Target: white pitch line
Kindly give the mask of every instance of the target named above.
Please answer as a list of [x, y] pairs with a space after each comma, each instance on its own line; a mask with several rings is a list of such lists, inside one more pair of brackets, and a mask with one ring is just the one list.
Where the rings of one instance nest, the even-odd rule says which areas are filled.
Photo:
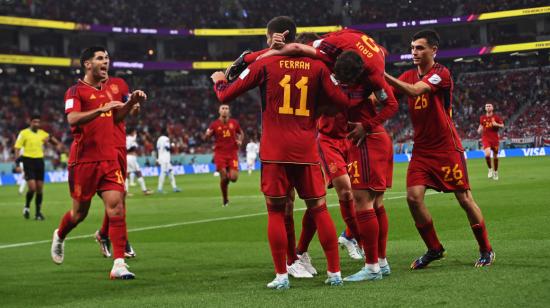
[[[181, 226], [198, 224], [239, 219], [266, 215], [268, 212], [260, 212], [262, 213], [257, 213], [223, 217], [191, 221], [175, 223], [153, 226], [129, 229], [128, 232], [138, 232], [142, 231], [153, 230], [176, 227]], [[51, 240], [43, 240], [39, 241], [28, 242], [0, 245], [0, 249], [4, 249], [13, 248], [36, 245], [40, 244], [51, 243]], [[94, 236], [94, 234], [85, 235], [73, 236], [66, 238], [66, 240], [73, 240], [77, 239], [90, 238]], [[384, 200], [388, 200], [401, 199], [407, 196], [398, 196], [394, 197], [385, 198]], [[297, 208], [293, 211], [305, 211], [307, 208]], [[331, 204], [326, 207], [338, 207], [340, 204]], [[438, 194], [438, 192], [427, 192], [426, 195], [431, 195]]]

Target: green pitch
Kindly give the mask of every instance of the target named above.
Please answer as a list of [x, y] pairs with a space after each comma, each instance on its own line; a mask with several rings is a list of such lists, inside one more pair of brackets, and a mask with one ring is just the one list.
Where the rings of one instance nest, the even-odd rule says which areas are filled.
[[[451, 194], [430, 193], [426, 198], [441, 240], [448, 252], [447, 259], [433, 264], [426, 270], [411, 272], [409, 266], [413, 259], [421, 255], [425, 249], [409, 215], [404, 194], [406, 164], [395, 164], [394, 189], [388, 192], [385, 204], [390, 220], [388, 256], [393, 275], [378, 282], [348, 283], [340, 289], [324, 286], [326, 264], [317, 237], [312, 244], [310, 253], [321, 276], [307, 280], [291, 279], [291, 289], [283, 292], [268, 290], [265, 286], [274, 276], [266, 235], [266, 216], [264, 202], [259, 190], [259, 172], [249, 176], [242, 172], [238, 183], [230, 185], [230, 206], [222, 209], [218, 180], [211, 175], [180, 176], [176, 179], [183, 192], [141, 196], [136, 186], [130, 189], [135, 195], [128, 199], [128, 216], [129, 238], [137, 253], [137, 258], [127, 261], [138, 278], [133, 281], [110, 281], [107, 276], [113, 262], [100, 256], [98, 246], [90, 237], [100, 225], [103, 212], [99, 199], [95, 198], [89, 216], [69, 237], [81, 237], [66, 241], [65, 262], [60, 267], [52, 263], [49, 252], [51, 236], [62, 215], [70, 207], [67, 184], [46, 185], [43, 212], [47, 219], [43, 222], [22, 219], [23, 196], [18, 196], [16, 187], [0, 187], [0, 306], [68, 306], [72, 307], [133, 306], [222, 306], [226, 307], [239, 306], [332, 306], [339, 307], [370, 306], [547, 306], [550, 300], [550, 157], [501, 159], [500, 181], [487, 180], [484, 160], [469, 160], [469, 173], [474, 195], [486, 218], [490, 238], [496, 253], [496, 263], [488, 268], [475, 269], [473, 264], [478, 255], [477, 246], [465, 216]], [[352, 260], [341, 250], [342, 274], [346, 276], [360, 269], [362, 262]], [[328, 199], [332, 216], [341, 231], [343, 227], [334, 192], [330, 191]], [[296, 229], [299, 235], [303, 204], [299, 200], [295, 214]], [[147, 178], [149, 188], [156, 188], [156, 178]]]

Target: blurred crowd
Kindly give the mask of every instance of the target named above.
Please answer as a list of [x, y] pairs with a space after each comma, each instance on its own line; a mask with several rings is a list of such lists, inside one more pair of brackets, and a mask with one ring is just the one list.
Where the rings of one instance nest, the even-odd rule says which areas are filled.
[[164, 0], [160, 1], [140, 1], [106, 0], [86, 1], [82, 0], [66, 1], [61, 6], [57, 0], [1, 0], [0, 5], [0, 15], [7, 15], [73, 21], [81, 23], [143, 27], [198, 28], [243, 27], [263, 27], [271, 17], [279, 15], [288, 15], [294, 18], [299, 25], [310, 26], [337, 24], [358, 24], [466, 15], [487, 12], [547, 5], [547, 1], [537, 0], [526, 0], [508, 1], [500, 0], [486, 1], [464, 0], [431, 1], [409, 0], [332, 0], [289, 1], [279, 0], [270, 1], [254, 0], [217, 0], [195, 1]]

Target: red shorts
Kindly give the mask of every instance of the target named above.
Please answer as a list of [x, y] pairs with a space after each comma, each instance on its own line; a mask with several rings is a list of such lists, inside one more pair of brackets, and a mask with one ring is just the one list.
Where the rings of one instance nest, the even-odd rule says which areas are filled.
[[117, 160], [119, 164], [121, 172], [125, 180], [126, 180], [127, 176], [127, 151], [125, 147], [118, 147], [116, 148], [117, 152]]
[[470, 188], [464, 154], [458, 151], [432, 152], [419, 152], [413, 150], [411, 159], [407, 173], [407, 187], [422, 185], [440, 191], [448, 192], [469, 190]]
[[347, 138], [339, 139], [333, 138], [320, 134], [317, 140], [318, 142], [319, 153], [321, 158], [322, 166], [327, 177], [327, 180], [331, 181], [340, 176], [348, 174], [347, 169], [347, 162], [350, 146], [350, 142]]
[[360, 146], [351, 145], [349, 153], [349, 158], [348, 171], [353, 189], [360, 190], [384, 191], [392, 186], [393, 172], [393, 147], [391, 139], [386, 132], [381, 132], [368, 135]]
[[231, 154], [214, 154], [214, 162], [218, 171], [228, 169], [236, 170], [238, 171], [239, 170], [238, 159], [238, 154], [239, 153], [235, 152]]
[[261, 166], [261, 189], [265, 196], [276, 198], [287, 197], [294, 188], [301, 199], [318, 199], [326, 196], [325, 181], [324, 176], [320, 165], [293, 164], [273, 163], [267, 163], [263, 162]]
[[108, 191], [111, 190], [124, 192], [124, 178], [117, 161], [102, 161], [98, 162], [80, 163], [69, 166], [68, 170], [69, 176], [69, 185], [72, 198], [80, 202], [90, 201], [96, 192]]
[[487, 140], [482, 138], [482, 148], [484, 149], [489, 148], [494, 151], [497, 152], [498, 152], [499, 148], [499, 140]]

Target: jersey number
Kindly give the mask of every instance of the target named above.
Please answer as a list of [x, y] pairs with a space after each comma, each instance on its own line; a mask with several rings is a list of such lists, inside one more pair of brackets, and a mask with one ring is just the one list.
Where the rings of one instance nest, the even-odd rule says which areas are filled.
[[361, 41], [356, 42], [356, 47], [358, 50], [369, 58], [370, 58], [375, 54], [373, 53], [377, 53], [381, 52], [379, 47], [372, 38], [371, 38], [366, 35], [361, 36]]
[[462, 169], [461, 171], [458, 164], [455, 164], [453, 168], [449, 166], [445, 166], [441, 167], [441, 171], [445, 172], [444, 181], [446, 182], [450, 182], [454, 180], [458, 181], [459, 180], [463, 178], [463, 176]]
[[[104, 112], [100, 114], [100, 117], [111, 117], [112, 115], [112, 110], [109, 110], [111, 111]], [[100, 104], [100, 108], [106, 105], [104, 104]]]
[[422, 96], [417, 96], [414, 105], [414, 109], [417, 110], [424, 109], [428, 107], [428, 99], [426, 95], [424, 94], [420, 95]]
[[231, 137], [231, 133], [229, 129], [225, 130], [223, 130], [223, 136], [224, 138], [229, 137]]
[[299, 108], [295, 109], [290, 106], [291, 86], [290, 84], [291, 80], [291, 76], [286, 74], [282, 80], [278, 83], [284, 89], [283, 102], [283, 106], [279, 107], [278, 112], [281, 114], [293, 114], [297, 116], [309, 116], [310, 112], [307, 108], [307, 103], [308, 87], [307, 85], [308, 81], [308, 77], [302, 76], [300, 80], [294, 86], [300, 90], [300, 97]]

